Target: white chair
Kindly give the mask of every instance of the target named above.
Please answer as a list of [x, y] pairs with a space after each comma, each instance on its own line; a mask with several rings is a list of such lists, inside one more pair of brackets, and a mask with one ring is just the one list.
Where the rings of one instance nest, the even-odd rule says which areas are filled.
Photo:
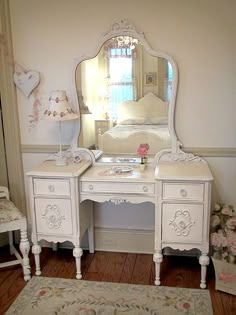
[[[29, 257], [30, 244], [28, 240], [27, 233], [27, 223], [26, 218], [21, 212], [14, 204], [14, 203], [10, 201], [8, 188], [0, 186], [0, 233], [8, 232], [9, 236], [10, 253], [15, 255], [17, 259], [9, 262], [0, 263], [0, 268], [6, 267], [18, 264], [21, 264], [23, 268], [24, 280], [26, 281], [31, 278], [30, 273]], [[17, 231], [15, 230], [20, 230], [20, 250], [22, 254], [23, 259], [20, 254], [16, 249], [13, 243], [13, 231]]]

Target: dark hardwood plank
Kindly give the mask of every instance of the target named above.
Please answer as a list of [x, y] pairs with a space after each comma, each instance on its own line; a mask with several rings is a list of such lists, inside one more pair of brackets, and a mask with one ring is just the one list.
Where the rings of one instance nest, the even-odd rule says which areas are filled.
[[136, 260], [137, 255], [135, 254], [129, 253], [126, 255], [126, 259], [124, 263], [123, 270], [122, 274], [121, 275], [120, 282], [123, 283], [131, 283], [132, 275], [133, 277], [133, 272]]
[[108, 257], [107, 258], [107, 264], [103, 274], [102, 281], [107, 282], [120, 282], [120, 280], [122, 272], [126, 258], [127, 254], [121, 253], [109, 253]]
[[101, 251], [100, 252], [96, 252], [92, 261], [91, 262], [91, 263], [87, 270], [83, 276], [83, 279], [88, 280], [98, 281], [102, 281], [102, 278], [106, 268], [106, 264], [107, 265], [110, 253], [109, 253]]
[[0, 294], [1, 298], [0, 299], [0, 314], [4, 314], [17, 297], [18, 295], [22, 290], [26, 284], [26, 283], [23, 278], [23, 274], [21, 273], [16, 273], [19, 275], [16, 277], [14, 277], [14, 282], [11, 281], [11, 285], [9, 285], [7, 290], [2, 294]]
[[[84, 251], [81, 262], [81, 268], [84, 280], [97, 281], [107, 281], [149, 285], [153, 285], [155, 276], [155, 268], [152, 255], [142, 254], [120, 253], [98, 251], [91, 255], [88, 251]], [[173, 287], [199, 288], [200, 280], [200, 266], [197, 258], [191, 257], [165, 256], [161, 265], [161, 285]], [[59, 248], [57, 252], [49, 248], [43, 248], [40, 258], [41, 264], [42, 276], [57, 277], [68, 279], [74, 279], [76, 273], [75, 262], [72, 249], [63, 249]], [[24, 287], [26, 283], [23, 278], [22, 270], [20, 265], [17, 265], [0, 269], [0, 315], [3, 315]], [[236, 296], [215, 290], [215, 283], [214, 268], [211, 262], [207, 274], [207, 287], [210, 292], [213, 310], [214, 315], [236, 315]], [[0, 249], [0, 261], [3, 261], [10, 257], [7, 248], [4, 247]], [[35, 275], [35, 266], [33, 254], [30, 252], [30, 260], [32, 271], [32, 275]]]
[[132, 283], [137, 284], [142, 284], [146, 285], [150, 284], [150, 280], [151, 270], [153, 262], [152, 255], [142, 254], [137, 254], [136, 262], [135, 265], [132, 278]]

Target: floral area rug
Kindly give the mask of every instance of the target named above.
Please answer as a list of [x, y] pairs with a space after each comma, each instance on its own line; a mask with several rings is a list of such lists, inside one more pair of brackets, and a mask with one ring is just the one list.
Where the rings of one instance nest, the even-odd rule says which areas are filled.
[[33, 277], [27, 284], [9, 309], [6, 314], [37, 315], [49, 314], [66, 315], [127, 315], [175, 315], [179, 314], [198, 315], [213, 315], [209, 291], [200, 289], [173, 288], [162, 286], [135, 285], [127, 284], [66, 279], [41, 277]]

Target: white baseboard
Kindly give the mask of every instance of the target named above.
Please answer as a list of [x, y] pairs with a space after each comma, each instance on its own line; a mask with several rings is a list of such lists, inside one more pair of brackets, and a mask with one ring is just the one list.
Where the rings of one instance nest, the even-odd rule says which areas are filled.
[[95, 249], [98, 250], [111, 251], [118, 252], [141, 253], [153, 254], [154, 248], [154, 231], [138, 230], [125, 229], [107, 228], [95, 228]]

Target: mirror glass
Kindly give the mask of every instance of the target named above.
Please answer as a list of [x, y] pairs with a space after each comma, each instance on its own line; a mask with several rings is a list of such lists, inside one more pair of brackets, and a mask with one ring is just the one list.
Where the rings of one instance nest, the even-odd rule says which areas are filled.
[[175, 101], [176, 87], [175, 70], [170, 58], [164, 54], [159, 54], [151, 49], [143, 38], [120, 33], [122, 35], [112, 36], [104, 41], [95, 57], [80, 61], [76, 68], [75, 79], [81, 117], [81, 122], [79, 140], [79, 146], [91, 149], [98, 149], [103, 151], [103, 156], [119, 155], [133, 157], [137, 156], [137, 149], [141, 143], [149, 143], [149, 155], [154, 155], [163, 149], [171, 149], [173, 139], [172, 135], [174, 128], [169, 124], [173, 124], [173, 105]]

